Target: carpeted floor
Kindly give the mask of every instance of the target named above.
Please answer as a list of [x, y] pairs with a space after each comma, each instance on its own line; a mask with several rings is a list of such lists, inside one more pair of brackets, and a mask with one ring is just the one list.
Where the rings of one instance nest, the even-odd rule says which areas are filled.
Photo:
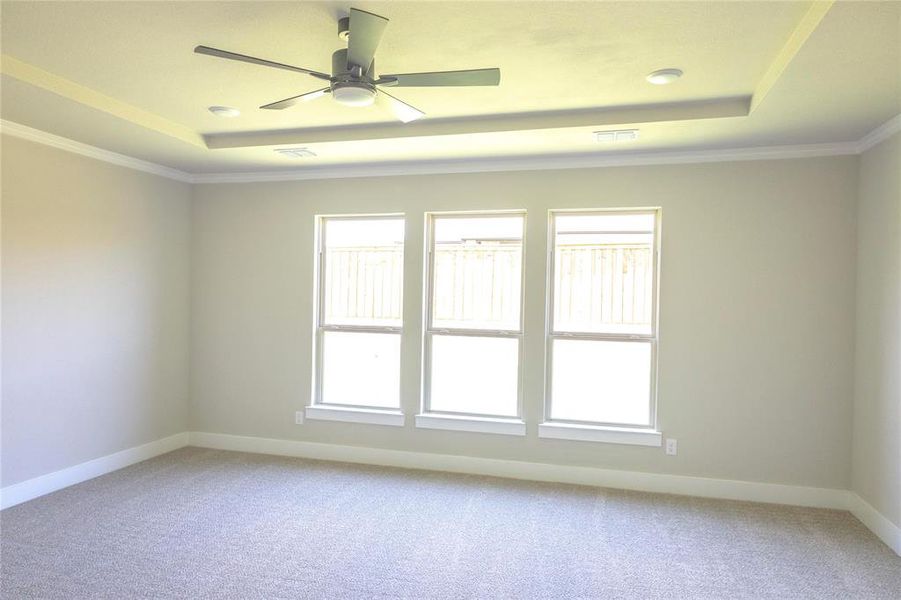
[[2, 511], [2, 598], [332, 598], [540, 598], [663, 598], [684, 599], [901, 598], [901, 560], [847, 512], [704, 499], [332, 463], [191, 448], [187, 448]]

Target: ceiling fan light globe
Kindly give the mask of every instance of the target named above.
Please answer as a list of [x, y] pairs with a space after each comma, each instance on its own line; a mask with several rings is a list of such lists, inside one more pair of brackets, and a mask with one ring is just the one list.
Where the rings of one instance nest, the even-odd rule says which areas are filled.
[[335, 100], [343, 105], [356, 107], [369, 106], [375, 101], [376, 93], [374, 86], [363, 84], [347, 84], [343, 85], [335, 85], [332, 90], [332, 94]]

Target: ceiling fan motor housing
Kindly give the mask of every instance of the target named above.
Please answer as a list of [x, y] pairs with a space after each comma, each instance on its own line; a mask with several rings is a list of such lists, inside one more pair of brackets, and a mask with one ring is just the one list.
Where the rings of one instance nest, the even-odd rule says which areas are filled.
[[[332, 53], [332, 72], [333, 80], [331, 86], [332, 97], [338, 102], [350, 106], [367, 106], [374, 102], [377, 92], [375, 86], [361, 79], [362, 73], [357, 69], [349, 68], [347, 60], [347, 49], [342, 49]], [[374, 74], [374, 60], [365, 74], [370, 77]]]
[[[354, 73], [354, 69], [349, 64], [347, 58], [348, 49], [341, 49], [336, 51], [332, 55], [332, 76], [339, 79], [346, 79], [348, 80], [360, 77]], [[368, 69], [362, 70], [359, 75], [365, 75], [370, 78], [374, 79], [375, 71], [375, 61], [374, 58]]]
[[[347, 61], [347, 49], [342, 49], [332, 54], [332, 97], [342, 104], [349, 106], [368, 106], [375, 101], [376, 90], [374, 85], [361, 79], [359, 74], [348, 68]], [[374, 59], [366, 74], [371, 76], [375, 63]]]

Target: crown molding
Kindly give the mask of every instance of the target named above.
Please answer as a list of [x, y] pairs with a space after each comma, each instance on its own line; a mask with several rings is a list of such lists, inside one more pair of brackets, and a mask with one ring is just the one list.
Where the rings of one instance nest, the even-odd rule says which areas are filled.
[[604, 153], [530, 156], [520, 157], [494, 157], [475, 159], [395, 162], [308, 168], [295, 170], [211, 173], [193, 174], [92, 146], [6, 120], [0, 120], [0, 132], [92, 158], [188, 183], [197, 184], [269, 182], [319, 179], [512, 171], [616, 167], [623, 166], [667, 165], [755, 160], [778, 160], [847, 155], [858, 155], [901, 131], [901, 113], [856, 141], [801, 145], [792, 145], [687, 151], [634, 152], [623, 154]]
[[320, 179], [413, 175], [568, 169], [655, 165], [666, 165], [757, 160], [789, 159], [857, 154], [857, 142], [725, 149], [718, 150], [637, 152], [626, 154], [595, 153], [589, 154], [548, 155], [517, 157], [492, 157], [476, 159], [397, 162], [308, 168], [304, 170], [199, 174], [193, 175], [193, 182], [198, 184], [268, 182]]
[[141, 171], [187, 183], [193, 183], [193, 176], [189, 173], [107, 150], [26, 126], [15, 122], [0, 119], [0, 133], [38, 143], [84, 156], [117, 165]]
[[857, 143], [857, 154], [862, 153], [877, 145], [883, 141], [891, 137], [895, 134], [901, 131], [901, 114], [898, 114], [860, 139]]

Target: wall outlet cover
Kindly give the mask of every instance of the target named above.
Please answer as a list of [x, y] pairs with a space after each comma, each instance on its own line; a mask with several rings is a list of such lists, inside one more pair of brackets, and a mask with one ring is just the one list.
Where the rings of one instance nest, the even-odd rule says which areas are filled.
[[667, 438], [665, 442], [665, 451], [667, 455], [677, 455], [677, 439]]

